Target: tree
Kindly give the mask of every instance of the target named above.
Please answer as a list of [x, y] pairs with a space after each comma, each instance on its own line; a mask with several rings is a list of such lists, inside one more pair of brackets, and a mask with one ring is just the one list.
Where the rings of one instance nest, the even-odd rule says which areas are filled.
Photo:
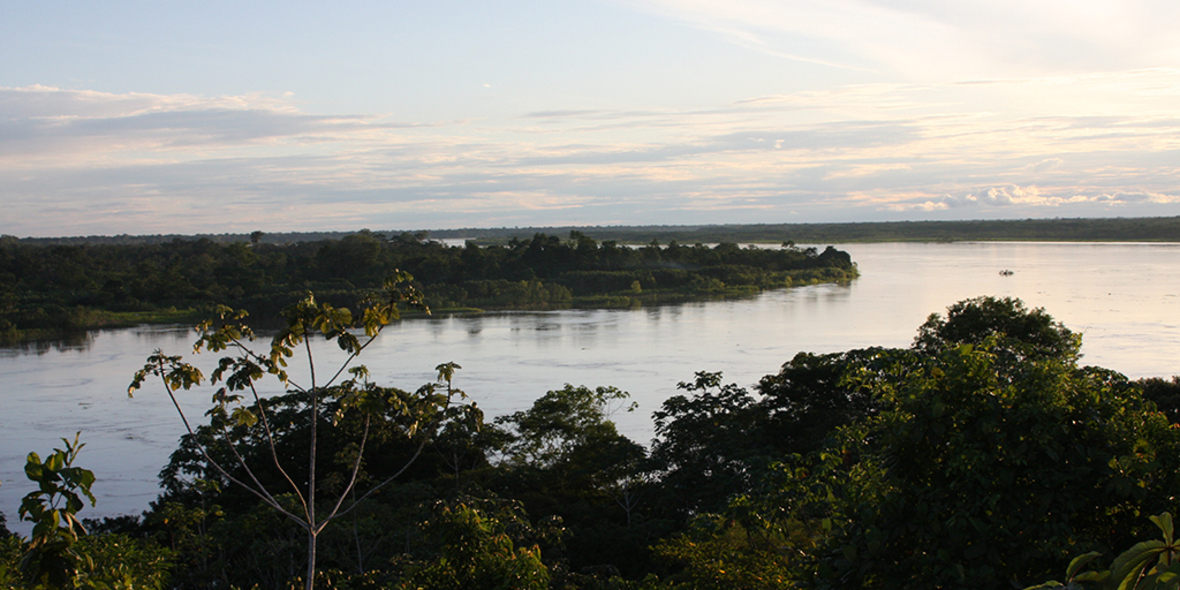
[[[680, 558], [697, 586], [749, 587], [776, 558], [745, 539], [752, 533], [793, 539], [787, 546], [807, 558], [781, 561], [792, 577], [818, 588], [1000, 588], [1043, 578], [1048, 565], [1084, 546], [1106, 549], [1124, 542], [1136, 515], [1174, 508], [1173, 490], [1180, 485], [1180, 433], [1140, 392], [1138, 385], [1109, 370], [1078, 366], [1080, 339], [1041, 310], [1027, 310], [1021, 301], [977, 298], [952, 305], [946, 318], [931, 316], [912, 349], [867, 349], [827, 355], [800, 354], [759, 384], [760, 400], [735, 386], [721, 388], [719, 376], [699, 373], [692, 397], [672, 397], [656, 415], [658, 439], [652, 453], [671, 465], [660, 484], [690, 499], [665, 503], [722, 514], [717, 526], [660, 545], [662, 554]], [[696, 554], [702, 547], [725, 547], [727, 568]], [[716, 565], [726, 576], [708, 573]]]
[[87, 531], [76, 515], [84, 506], [81, 496], [85, 496], [94, 506], [95, 498], [90, 489], [95, 480], [94, 472], [73, 465], [83, 444], [78, 444], [79, 432], [72, 441], [63, 438], [64, 449], [57, 448], [43, 462], [36, 452], [28, 454], [25, 470], [27, 478], [38, 484], [38, 490], [30, 493], [23, 498], [19, 512], [21, 520], [35, 522], [31, 537], [21, 562], [21, 571], [36, 582], [53, 588], [70, 587], [78, 571], [78, 562], [82, 559], [73, 546]]
[[[149, 376], [159, 377], [188, 432], [188, 439], [212, 472], [253, 495], [305, 531], [307, 559], [305, 585], [310, 590], [315, 583], [317, 539], [327, 526], [345, 515], [361, 501], [402, 474], [420, 454], [427, 441], [425, 434], [461, 392], [451, 387], [454, 371], [460, 367], [450, 362], [439, 366], [439, 382], [425, 385], [412, 395], [396, 389], [381, 387], [370, 381], [365, 366], [350, 366], [388, 323], [400, 317], [399, 303], [421, 306], [421, 294], [408, 284], [412, 277], [400, 272], [387, 282], [384, 293], [363, 302], [363, 312], [356, 317], [348, 310], [317, 302], [311, 294], [285, 311], [287, 326], [272, 338], [269, 352], [252, 349], [253, 331], [242, 322], [245, 313], [219, 307], [220, 322], [201, 323], [194, 351], [227, 352], [210, 375], [209, 385], [225, 384], [213, 394], [214, 406], [209, 413], [216, 439], [198, 436], [176, 398], [177, 390], [199, 387], [205, 380], [201, 371], [178, 356], [169, 356], [157, 350], [133, 379], [128, 394], [141, 387]], [[347, 477], [332, 500], [324, 504], [317, 495], [324, 483], [316, 474], [323, 460], [318, 456], [322, 405], [332, 403], [337, 412], [330, 418], [337, 423], [353, 412], [361, 416], [362, 427]], [[403, 416], [402, 435], [418, 440], [413, 453], [403, 466], [359, 496], [353, 493], [373, 420], [381, 420], [391, 413]], [[277, 450], [282, 424], [273, 420], [267, 399], [260, 396], [257, 383], [269, 375], [304, 401], [307, 438], [303, 472], [294, 475]], [[261, 425], [271, 469], [281, 477], [282, 486], [278, 490], [263, 482], [256, 472], [262, 465], [250, 463], [239, 449], [242, 440], [234, 436], [233, 427]], [[323, 379], [312, 354], [311, 339], [318, 334], [335, 343], [346, 353], [346, 359]], [[309, 380], [300, 384], [287, 373], [287, 366], [297, 349], [301, 349]], [[242, 405], [242, 392], [251, 396], [252, 405]], [[363, 342], [353, 331], [354, 327], [363, 331]]]
[[1142, 541], [1116, 557], [1108, 571], [1083, 571], [1082, 569], [1101, 556], [1100, 552], [1094, 551], [1078, 556], [1071, 561], [1066, 571], [1067, 586], [1055, 581], [1027, 588], [1024, 590], [1041, 590], [1049, 588], [1061, 588], [1094, 587], [1106, 590], [1177, 590], [1180, 586], [1180, 545], [1174, 535], [1173, 520], [1170, 513], [1166, 512], [1149, 518], [1162, 532], [1162, 540]]
[[879, 405], [871, 389], [848, 379], [850, 374], [885, 370], [898, 355], [904, 355], [905, 351], [875, 348], [820, 355], [800, 352], [776, 374], [764, 376], [756, 387], [762, 398], [758, 403], [767, 444], [771, 445], [779, 456], [793, 453], [806, 454], [820, 449], [837, 428], [875, 414]]
[[534, 403], [530, 409], [497, 418], [495, 423], [511, 427], [510, 441], [507, 447], [509, 461], [541, 467], [550, 467], [566, 462], [588, 448], [620, 438], [608, 415], [617, 409], [611, 405], [619, 404], [627, 411], [633, 411], [636, 405], [624, 403], [630, 395], [613, 387], [599, 387], [592, 390], [586, 386], [576, 387], [568, 384], [562, 389], [548, 392]]
[[118, 534], [91, 534], [76, 516], [85, 505], [84, 498], [95, 504], [91, 488], [96, 480], [94, 473], [74, 464], [83, 445], [77, 433], [72, 441], [63, 438], [64, 448], [57, 448], [43, 460], [36, 452], [28, 454], [25, 467], [26, 477], [39, 488], [23, 497], [19, 512], [21, 519], [34, 523], [31, 536], [26, 540], [10, 534], [0, 538], [0, 587], [48, 589], [93, 588], [131, 588], [160, 589], [167, 583], [171, 552], [152, 543]]
[[465, 499], [457, 502], [437, 502], [430, 519], [423, 523], [427, 547], [418, 551], [422, 558], [404, 561], [401, 579], [394, 587], [407, 590], [426, 588], [441, 590], [491, 590], [511, 588], [521, 590], [549, 588], [549, 571], [542, 562], [537, 541], [546, 536], [548, 531], [534, 529], [517, 505], [511, 502], [496, 502]]
[[1051, 359], [1077, 360], [1080, 356], [1081, 336], [1070, 331], [1040, 308], [1029, 310], [1020, 299], [983, 296], [958, 302], [948, 307], [946, 318], [933, 313], [919, 329], [914, 344], [915, 349], [931, 353], [945, 350], [964, 344], [979, 344], [989, 337], [997, 337], [996, 343], [1006, 350], [1005, 356], [1023, 360]]
[[1018, 370], [998, 366], [1008, 349], [996, 345], [992, 337], [977, 346], [965, 345], [930, 356], [916, 355], [899, 362], [886, 376], [870, 375], [868, 383], [883, 406], [880, 412], [840, 430], [838, 442], [822, 451], [837, 460], [804, 485], [825, 485], [833, 499], [828, 517], [840, 526], [818, 558], [819, 587], [942, 588], [948, 587], [1003, 588], [1013, 581], [1043, 579], [1046, 567], [1080, 544], [1107, 548], [1120, 540], [1114, 531], [1132, 531], [1134, 514], [1170, 507], [1176, 485], [1178, 436], [1125, 377], [1106, 370], [1076, 367], [1070, 358], [1019, 362]]
[[668, 499], [663, 503], [683, 517], [702, 512], [716, 512], [723, 509], [731, 496], [748, 487], [755, 477], [755, 470], [770, 461], [769, 449], [766, 444], [764, 415], [758, 407], [755, 398], [746, 390], [734, 384], [722, 384], [722, 373], [697, 371], [695, 381], [678, 383], [678, 388], [691, 394], [674, 396], [668, 399], [653, 413], [657, 438], [653, 445], [652, 456], [662, 474], [661, 486]]
[[613, 387], [577, 387], [567, 384], [563, 389], [547, 392], [528, 409], [497, 418], [496, 423], [507, 430], [508, 441], [504, 448], [505, 458], [492, 481], [502, 494], [520, 500], [533, 518], [559, 517], [569, 530], [564, 544], [576, 568], [607, 563], [623, 568], [634, 562], [650, 543], [645, 531], [635, 530], [637, 511], [642, 499], [646, 473], [644, 448], [618, 432], [609, 416], [618, 409], [633, 410], [636, 404], [627, 402], [628, 394]]
[[1139, 379], [1138, 384], [1142, 389], [1145, 397], [1154, 402], [1159, 410], [1164, 413], [1173, 424], [1180, 424], [1180, 376], [1173, 376], [1170, 381], [1162, 378], [1151, 378]]

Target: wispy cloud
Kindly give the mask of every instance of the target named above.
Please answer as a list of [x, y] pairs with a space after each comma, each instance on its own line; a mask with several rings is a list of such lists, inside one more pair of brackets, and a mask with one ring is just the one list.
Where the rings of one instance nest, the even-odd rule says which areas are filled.
[[302, 113], [289, 102], [260, 96], [203, 98], [183, 95], [114, 94], [33, 86], [24, 88], [0, 88], [0, 165], [64, 167], [87, 165], [113, 158], [130, 158], [168, 154], [178, 157], [190, 157], [258, 145], [272, 146], [291, 141], [304, 145], [332, 141], [346, 136], [353, 142], [365, 134], [397, 127], [377, 122], [374, 116], [314, 116]]
[[1174, 110], [1180, 70], [1160, 69], [1065, 77], [1000, 79], [978, 84], [860, 84], [780, 94], [703, 108], [648, 110], [577, 109], [526, 113], [507, 119], [402, 123], [376, 114], [311, 115], [284, 96], [209, 97], [105, 93], [36, 87], [0, 89], [0, 186], [8, 212], [0, 232], [23, 235], [393, 227], [431, 227], [549, 223], [689, 223], [707, 221], [866, 219], [892, 215], [1007, 216], [1114, 214], [1158, 214], [1179, 203], [1175, 180], [1180, 174], [1180, 122]]
[[1180, 53], [1171, 25], [1180, 14], [1176, 4], [1162, 0], [1099, 0], [1081, 3], [1061, 0], [995, 0], [987, 2], [949, 2], [930, 0], [646, 0], [642, 3], [650, 10], [711, 31], [742, 46], [791, 59], [845, 68], [901, 74], [911, 81], [942, 82], [983, 77], [1045, 75], [1139, 68], [1164, 64], [1180, 65]]

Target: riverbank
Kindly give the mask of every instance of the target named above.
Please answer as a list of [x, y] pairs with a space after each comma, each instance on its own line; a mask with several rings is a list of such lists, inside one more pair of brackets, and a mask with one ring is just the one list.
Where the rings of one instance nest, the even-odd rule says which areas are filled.
[[[517, 305], [475, 300], [473, 305], [444, 305], [431, 308], [430, 313], [411, 308], [402, 311], [402, 318], [424, 318], [430, 316], [467, 316], [508, 311], [551, 311], [573, 309], [632, 309], [644, 307], [741, 299], [755, 296], [765, 291], [830, 283], [843, 284], [860, 277], [854, 265], [847, 269], [826, 268], [779, 272], [764, 278], [760, 285], [728, 285], [718, 280], [700, 284], [693, 288], [667, 289], [644, 289], [640, 286], [620, 292], [571, 297], [557, 301], [527, 300]], [[174, 308], [146, 311], [118, 311], [78, 308], [69, 311], [68, 328], [18, 330], [10, 324], [7, 330], [0, 333], [0, 345], [13, 345], [36, 340], [67, 340], [93, 330], [125, 328], [143, 325], [193, 325], [212, 316], [212, 307], [204, 306], [179, 309]], [[273, 324], [274, 328], [281, 325], [280, 318], [273, 317], [262, 320], [262, 325]], [[359, 291], [357, 300], [364, 296]]]
[[405, 235], [389, 238], [367, 231], [337, 240], [278, 245], [239, 242], [223, 245], [207, 240], [171, 242], [164, 244], [73, 245], [29, 245], [8, 239], [0, 240], [0, 331], [8, 341], [72, 333], [106, 326], [190, 322], [217, 304], [247, 311], [252, 317], [265, 323], [280, 318], [283, 310], [309, 293], [334, 307], [354, 308], [371, 293], [384, 291], [391, 279], [399, 290], [423, 293], [421, 301], [431, 309], [539, 310], [577, 308], [614, 308], [748, 296], [764, 290], [853, 279], [857, 270], [849, 255], [836, 249], [799, 248], [790, 243], [770, 248], [742, 248], [733, 243], [685, 246], [672, 242], [634, 248], [596, 240], [573, 231], [567, 240], [542, 234], [498, 246], [452, 245]]

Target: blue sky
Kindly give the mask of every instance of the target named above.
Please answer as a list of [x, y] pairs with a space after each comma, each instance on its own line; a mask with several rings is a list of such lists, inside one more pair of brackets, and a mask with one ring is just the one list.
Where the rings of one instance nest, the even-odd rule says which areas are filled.
[[477, 227], [543, 225], [677, 224], [1180, 215], [1180, 4], [1173, 1], [1039, 0], [759, 0], [272, 2], [48, 2], [10, 3], [0, 24], [0, 233], [22, 236]]

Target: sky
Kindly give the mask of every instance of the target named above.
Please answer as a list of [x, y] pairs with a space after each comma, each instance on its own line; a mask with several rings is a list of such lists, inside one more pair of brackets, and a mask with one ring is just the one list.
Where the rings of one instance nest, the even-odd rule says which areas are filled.
[[8, 2], [0, 25], [0, 233], [23, 237], [499, 227], [1167, 216], [1180, 215], [1180, 6], [1175, 0], [495, 0], [392, 0], [380, 2], [66, 1]]

